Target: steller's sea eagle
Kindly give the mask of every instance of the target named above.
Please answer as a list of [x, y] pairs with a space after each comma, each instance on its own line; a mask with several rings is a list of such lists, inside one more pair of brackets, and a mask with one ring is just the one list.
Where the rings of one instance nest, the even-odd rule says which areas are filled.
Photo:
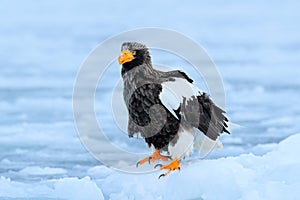
[[[174, 170], [180, 170], [180, 161], [185, 157], [190, 155], [193, 151], [193, 146], [201, 152], [209, 151], [218, 146], [222, 145], [218, 139], [220, 134], [224, 132], [229, 133], [227, 124], [228, 120], [224, 115], [224, 111], [213, 103], [213, 102], [206, 93], [202, 92], [193, 84], [193, 80], [185, 73], [179, 70], [167, 71], [165, 72], [157, 70], [152, 67], [151, 58], [147, 47], [143, 44], [135, 42], [124, 42], [121, 47], [121, 53], [117, 60], [122, 67], [121, 73], [124, 86], [123, 95], [129, 113], [128, 132], [129, 137], [136, 135], [141, 135], [145, 140], [149, 147], [153, 146], [155, 150], [153, 154], [138, 162], [137, 166], [146, 162], [153, 162], [157, 160], [167, 161], [168, 159], [172, 159], [171, 163], [164, 165], [159, 164], [161, 170], [169, 170], [159, 177], [165, 176], [170, 172]], [[165, 151], [168, 155], [160, 155]]]

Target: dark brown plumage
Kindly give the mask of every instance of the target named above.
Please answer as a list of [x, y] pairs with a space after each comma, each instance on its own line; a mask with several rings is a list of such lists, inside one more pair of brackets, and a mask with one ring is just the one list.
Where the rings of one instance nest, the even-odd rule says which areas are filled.
[[[229, 133], [227, 126], [228, 119], [224, 115], [224, 111], [213, 103], [207, 94], [202, 92], [193, 85], [193, 80], [184, 72], [177, 70], [165, 72], [157, 70], [152, 67], [151, 58], [148, 50], [146, 46], [142, 44], [134, 42], [127, 42], [122, 44], [122, 54], [119, 58], [119, 61], [122, 66], [121, 72], [124, 85], [123, 95], [129, 113], [128, 132], [130, 137], [139, 134], [143, 137], [149, 146], [153, 145], [156, 149], [167, 151], [172, 158], [180, 159], [189, 154], [191, 150], [188, 144], [197, 141], [197, 135], [204, 134], [209, 138], [208, 141], [216, 141], [221, 133], [225, 132]], [[202, 138], [199, 143], [205, 143]]]

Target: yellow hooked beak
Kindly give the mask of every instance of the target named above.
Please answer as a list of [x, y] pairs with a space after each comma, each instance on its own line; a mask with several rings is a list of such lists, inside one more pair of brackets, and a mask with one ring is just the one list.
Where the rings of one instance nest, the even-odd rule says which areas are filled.
[[134, 54], [131, 52], [127, 50], [123, 50], [121, 54], [119, 55], [118, 60], [119, 64], [121, 65], [127, 62], [129, 62], [133, 60], [134, 58]]

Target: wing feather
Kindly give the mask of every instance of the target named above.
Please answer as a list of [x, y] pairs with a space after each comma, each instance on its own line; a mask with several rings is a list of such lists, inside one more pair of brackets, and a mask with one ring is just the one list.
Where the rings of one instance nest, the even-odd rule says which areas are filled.
[[[187, 123], [192, 126], [199, 129], [201, 131], [212, 140], [216, 140], [222, 132], [230, 133], [227, 129], [228, 125], [227, 124], [228, 120], [225, 115], [225, 111], [220, 108], [216, 105], [213, 102], [206, 93], [202, 93], [192, 82], [184, 78], [174, 78], [173, 80], [164, 82], [162, 84], [162, 90], [159, 96], [162, 103], [174, 117], [179, 118], [184, 122], [182, 123]], [[176, 113], [177, 110], [181, 110], [179, 114]], [[182, 116], [177, 116], [180, 114]]]
[[191, 83], [185, 79], [181, 78], [175, 78], [175, 79], [171, 81], [167, 81], [162, 83], [162, 90], [159, 96], [162, 103], [168, 110], [170, 112], [178, 119], [178, 115], [174, 112], [179, 109], [180, 105], [183, 103], [184, 99], [188, 99], [196, 96], [202, 93], [201, 92], [196, 86], [195, 86]]

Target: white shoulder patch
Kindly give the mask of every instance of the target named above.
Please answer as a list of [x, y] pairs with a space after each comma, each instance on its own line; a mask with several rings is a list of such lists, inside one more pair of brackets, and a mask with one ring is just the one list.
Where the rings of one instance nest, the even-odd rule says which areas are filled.
[[174, 116], [178, 119], [177, 115], [175, 114], [174, 110], [177, 110], [182, 102], [183, 102], [183, 98], [189, 99], [190, 98], [197, 95], [201, 94], [201, 92], [196, 86], [189, 82], [185, 79], [181, 78], [175, 78], [175, 81], [170, 81], [162, 83], [162, 91], [159, 96], [162, 103], [173, 115]]

